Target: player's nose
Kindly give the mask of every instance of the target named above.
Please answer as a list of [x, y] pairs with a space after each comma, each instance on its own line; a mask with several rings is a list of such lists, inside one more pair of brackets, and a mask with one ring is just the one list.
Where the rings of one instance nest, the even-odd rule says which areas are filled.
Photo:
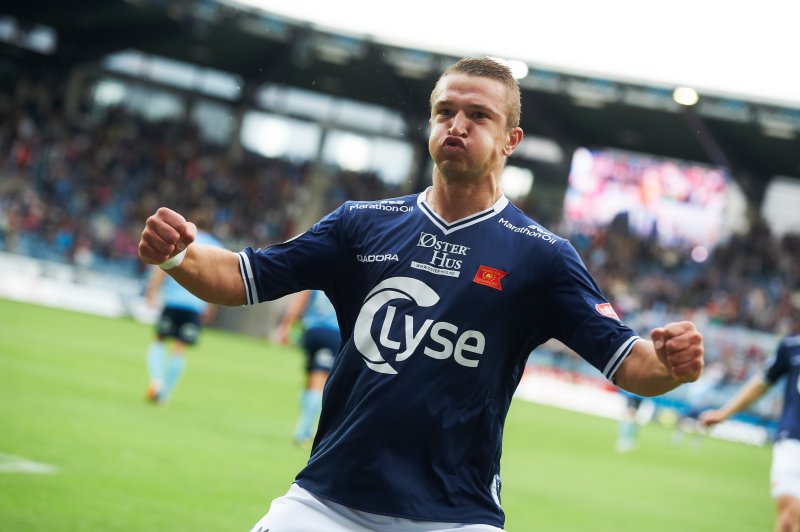
[[452, 122], [448, 130], [448, 134], [455, 136], [462, 136], [466, 135], [467, 131], [467, 121], [465, 116], [463, 112], [458, 112], [453, 118]]

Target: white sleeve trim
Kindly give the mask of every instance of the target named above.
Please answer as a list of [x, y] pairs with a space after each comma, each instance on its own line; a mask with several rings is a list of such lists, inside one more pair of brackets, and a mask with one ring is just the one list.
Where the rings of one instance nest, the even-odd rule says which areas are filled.
[[238, 253], [239, 257], [240, 271], [245, 288], [246, 294], [246, 301], [245, 305], [253, 305], [260, 302], [253, 275], [252, 265], [251, 264], [248, 256], [244, 250]]
[[604, 369], [603, 374], [609, 381], [613, 381], [614, 375], [622, 363], [630, 353], [635, 342], [642, 340], [640, 336], [632, 336], [621, 345], [613, 355]]

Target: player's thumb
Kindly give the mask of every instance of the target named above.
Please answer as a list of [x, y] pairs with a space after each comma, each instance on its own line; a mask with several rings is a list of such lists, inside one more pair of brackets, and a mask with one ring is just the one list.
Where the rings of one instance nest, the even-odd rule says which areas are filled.
[[653, 343], [657, 353], [662, 357], [665, 353], [665, 347], [667, 339], [666, 330], [663, 328], [656, 328], [651, 331], [651, 339]]
[[191, 222], [187, 221], [184, 226], [180, 231], [180, 236], [176, 246], [177, 251], [180, 252], [187, 248], [188, 246], [196, 240], [197, 233], [197, 229], [195, 224]]
[[656, 355], [659, 360], [668, 370], [671, 375], [672, 373], [672, 368], [668, 358], [668, 353], [666, 345], [668, 338], [667, 332], [665, 328], [656, 328], [651, 331], [651, 340], [653, 343]]

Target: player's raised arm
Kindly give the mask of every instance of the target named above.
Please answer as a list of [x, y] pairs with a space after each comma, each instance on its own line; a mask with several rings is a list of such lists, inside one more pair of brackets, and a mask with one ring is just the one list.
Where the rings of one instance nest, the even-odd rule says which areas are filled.
[[180, 214], [163, 206], [152, 216], [147, 219], [138, 248], [140, 257], [145, 263], [158, 265], [189, 291], [198, 297], [208, 302], [226, 305], [241, 305], [245, 303], [245, 289], [239, 270], [239, 263], [237, 255], [230, 251], [211, 246], [194, 244], [197, 232], [195, 224], [187, 220]]
[[683, 384], [696, 381], [702, 373], [704, 363], [703, 358], [704, 351], [702, 335], [698, 332], [694, 324], [688, 321], [669, 324], [663, 327], [655, 329], [651, 332], [651, 341], [640, 341], [635, 344], [630, 354], [620, 367], [615, 376], [615, 383], [622, 388], [637, 395], [650, 396], [663, 394]]

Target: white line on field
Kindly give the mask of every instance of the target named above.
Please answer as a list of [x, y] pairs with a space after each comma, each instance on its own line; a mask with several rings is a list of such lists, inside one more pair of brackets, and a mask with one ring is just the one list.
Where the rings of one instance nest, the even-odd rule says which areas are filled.
[[56, 466], [48, 464], [33, 461], [23, 457], [0, 453], [0, 473], [18, 473], [41, 474], [49, 474], [56, 473], [58, 469]]

